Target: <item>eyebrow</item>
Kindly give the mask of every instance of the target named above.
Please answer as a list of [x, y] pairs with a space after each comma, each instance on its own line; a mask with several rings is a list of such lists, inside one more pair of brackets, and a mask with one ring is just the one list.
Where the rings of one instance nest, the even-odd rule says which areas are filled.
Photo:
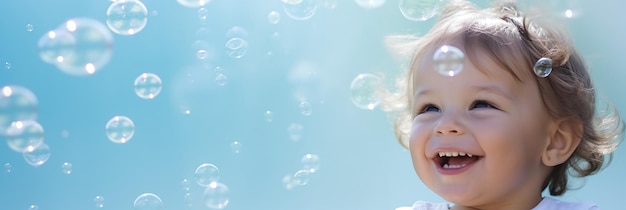
[[[469, 88], [478, 92], [487, 92], [495, 94], [506, 98], [512, 101], [513, 101], [513, 94], [512, 94], [508, 91], [507, 90], [496, 85], [481, 85], [477, 86], [473, 86]], [[426, 88], [420, 88], [416, 91], [415, 95], [415, 99], [422, 95], [426, 95], [434, 91], [432, 90], [434, 89]]]

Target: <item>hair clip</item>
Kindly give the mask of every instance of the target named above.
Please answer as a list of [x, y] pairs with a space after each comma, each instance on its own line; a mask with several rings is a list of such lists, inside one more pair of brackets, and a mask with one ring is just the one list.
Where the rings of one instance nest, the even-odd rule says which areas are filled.
[[551, 73], [552, 69], [552, 59], [550, 58], [542, 57], [536, 62], [533, 68], [535, 74], [539, 77], [545, 78], [546, 77]]

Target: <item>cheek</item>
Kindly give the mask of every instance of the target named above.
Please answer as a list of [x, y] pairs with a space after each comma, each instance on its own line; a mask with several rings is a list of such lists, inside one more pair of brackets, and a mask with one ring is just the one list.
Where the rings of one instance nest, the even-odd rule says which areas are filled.
[[409, 148], [414, 166], [417, 171], [420, 168], [424, 168], [427, 164], [427, 158], [425, 153], [425, 149], [430, 133], [425, 125], [418, 123], [414, 123], [411, 130], [409, 137]]

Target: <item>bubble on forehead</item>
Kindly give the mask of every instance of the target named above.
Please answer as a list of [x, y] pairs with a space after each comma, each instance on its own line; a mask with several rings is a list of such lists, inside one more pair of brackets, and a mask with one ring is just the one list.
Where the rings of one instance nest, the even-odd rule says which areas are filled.
[[463, 64], [465, 56], [463, 52], [459, 49], [453, 46], [449, 45], [443, 45], [434, 52], [433, 57], [434, 69], [439, 73], [445, 76], [453, 77], [461, 72], [463, 68]]

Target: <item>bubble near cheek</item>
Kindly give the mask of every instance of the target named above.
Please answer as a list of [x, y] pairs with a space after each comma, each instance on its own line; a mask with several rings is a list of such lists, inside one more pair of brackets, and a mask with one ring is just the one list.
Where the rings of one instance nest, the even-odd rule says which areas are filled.
[[540, 58], [535, 64], [533, 69], [536, 75], [540, 77], [546, 77], [551, 73], [552, 69], [552, 59], [543, 57], [544, 58]]
[[453, 77], [460, 73], [463, 69], [464, 53], [459, 49], [453, 46], [447, 45], [443, 45], [434, 53], [433, 57], [434, 67], [436, 71], [443, 75]]

